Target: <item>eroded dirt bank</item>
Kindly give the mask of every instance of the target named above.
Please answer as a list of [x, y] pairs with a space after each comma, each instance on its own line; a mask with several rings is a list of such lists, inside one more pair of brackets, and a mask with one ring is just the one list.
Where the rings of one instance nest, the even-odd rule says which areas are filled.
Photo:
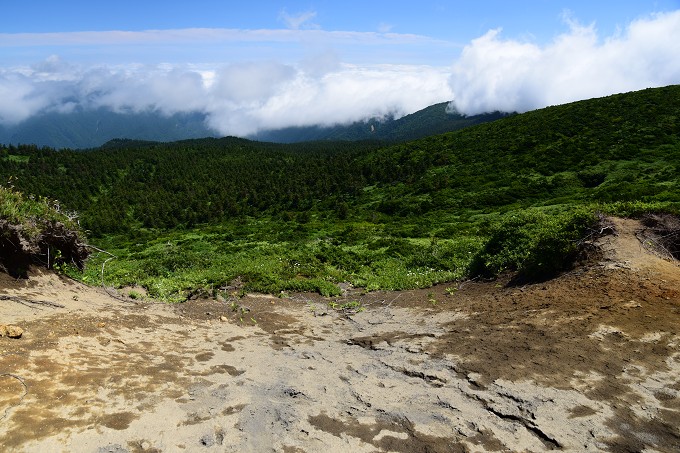
[[[87, 288], [49, 274], [36, 273], [26, 282], [1, 276], [0, 324], [17, 324], [25, 330], [22, 339], [0, 338], [0, 450], [33, 452], [242, 451], [384, 451], [407, 452], [490, 451], [679, 451], [680, 441], [680, 268], [645, 251], [634, 235], [639, 223], [617, 220], [618, 235], [604, 239], [605, 260], [546, 283], [507, 288], [504, 281], [441, 286], [421, 291], [362, 293], [350, 290], [343, 298], [329, 299], [307, 294], [283, 298], [255, 295], [223, 301], [199, 300], [175, 306], [118, 301], [99, 289]], [[361, 302], [362, 311], [341, 308], [348, 302]], [[28, 303], [37, 300], [62, 304], [64, 308]]]

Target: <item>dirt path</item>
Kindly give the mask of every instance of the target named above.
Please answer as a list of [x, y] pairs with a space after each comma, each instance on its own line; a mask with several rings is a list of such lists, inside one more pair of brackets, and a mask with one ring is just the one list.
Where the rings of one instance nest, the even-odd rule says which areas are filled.
[[[440, 286], [426, 290], [363, 294], [351, 291], [343, 298], [328, 299], [306, 294], [284, 299], [256, 295], [224, 301], [198, 300], [175, 306], [117, 301], [104, 293], [42, 272], [26, 282], [1, 277], [0, 294], [15, 298], [0, 301], [0, 323], [17, 324], [26, 331], [21, 339], [0, 338], [0, 450], [33, 452], [274, 451], [297, 452], [361, 451], [430, 452], [467, 451], [679, 451], [680, 442], [680, 267], [647, 253], [635, 238], [636, 222], [617, 220], [618, 235], [604, 238], [605, 261], [545, 283], [518, 288], [499, 282]], [[65, 308], [29, 304], [28, 299], [61, 303]]]

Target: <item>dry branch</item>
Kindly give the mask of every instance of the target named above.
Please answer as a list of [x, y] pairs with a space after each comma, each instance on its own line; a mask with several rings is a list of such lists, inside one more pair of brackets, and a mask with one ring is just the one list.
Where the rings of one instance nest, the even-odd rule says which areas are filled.
[[101, 286], [106, 292], [110, 296], [115, 299], [125, 302], [129, 302], [130, 301], [122, 297], [114, 291], [111, 291], [109, 287], [106, 286], [104, 278], [105, 271], [105, 267], [108, 262], [119, 257], [107, 251], [92, 245], [88, 244], [82, 244], [83, 248], [84, 247], [90, 248], [98, 252], [103, 253], [110, 256], [102, 263], [101, 272]]

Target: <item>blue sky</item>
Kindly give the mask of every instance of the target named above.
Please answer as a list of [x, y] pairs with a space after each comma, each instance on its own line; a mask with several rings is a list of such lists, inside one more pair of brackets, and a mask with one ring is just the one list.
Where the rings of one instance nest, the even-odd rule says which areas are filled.
[[564, 1], [545, 0], [485, 1], [380, 1], [256, 1], [195, 0], [191, 1], [112, 0], [33, 0], [27, 1], [5, 0], [2, 7], [3, 25], [2, 30], [6, 33], [126, 30], [135, 31], [156, 29], [207, 28], [271, 29], [286, 27], [282, 12], [294, 16], [310, 12], [315, 14], [304, 27], [317, 26], [328, 31], [380, 31], [388, 27], [395, 33], [419, 34], [463, 43], [493, 28], [502, 27], [509, 35], [517, 37], [532, 35], [541, 40], [549, 39], [564, 28], [561, 18], [563, 10], [569, 10], [583, 23], [596, 22], [601, 31], [608, 34], [643, 14], [680, 9], [680, 2], [676, 0]]
[[388, 113], [406, 114], [436, 102], [451, 100], [464, 114], [496, 109], [524, 111], [548, 105], [652, 86], [680, 83], [680, 0], [636, 1], [379, 1], [191, 1], [27, 1], [5, 0], [0, 10], [4, 21], [0, 34], [0, 100], [0, 124], [14, 124], [43, 111], [104, 107], [122, 111], [155, 110], [169, 114], [179, 111], [200, 111], [206, 114], [210, 125], [222, 133], [243, 135], [260, 129], [296, 125], [340, 123]]

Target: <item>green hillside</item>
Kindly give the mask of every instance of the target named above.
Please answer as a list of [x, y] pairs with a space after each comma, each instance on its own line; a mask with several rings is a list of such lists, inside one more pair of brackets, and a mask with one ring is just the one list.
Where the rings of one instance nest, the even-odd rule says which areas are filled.
[[[107, 278], [112, 284], [143, 284], [156, 296], [178, 301], [197, 291], [216, 291], [238, 277], [248, 288], [262, 291], [313, 290], [328, 294], [338, 292], [337, 283], [345, 281], [371, 289], [421, 287], [474, 275], [492, 276], [505, 270], [517, 270], [527, 279], [546, 278], [567, 268], [578, 255], [578, 242], [594, 226], [596, 210], [622, 214], [680, 210], [680, 86], [670, 86], [552, 107], [386, 148], [378, 142], [313, 142], [288, 145], [256, 142], [234, 138], [190, 140], [166, 144], [120, 140], [87, 152], [63, 151], [28, 146], [0, 148], [0, 181], [12, 177], [16, 187], [26, 193], [60, 199], [64, 206], [78, 211], [94, 242], [119, 256], [107, 265]], [[81, 278], [95, 282], [103, 258], [94, 256]]]

